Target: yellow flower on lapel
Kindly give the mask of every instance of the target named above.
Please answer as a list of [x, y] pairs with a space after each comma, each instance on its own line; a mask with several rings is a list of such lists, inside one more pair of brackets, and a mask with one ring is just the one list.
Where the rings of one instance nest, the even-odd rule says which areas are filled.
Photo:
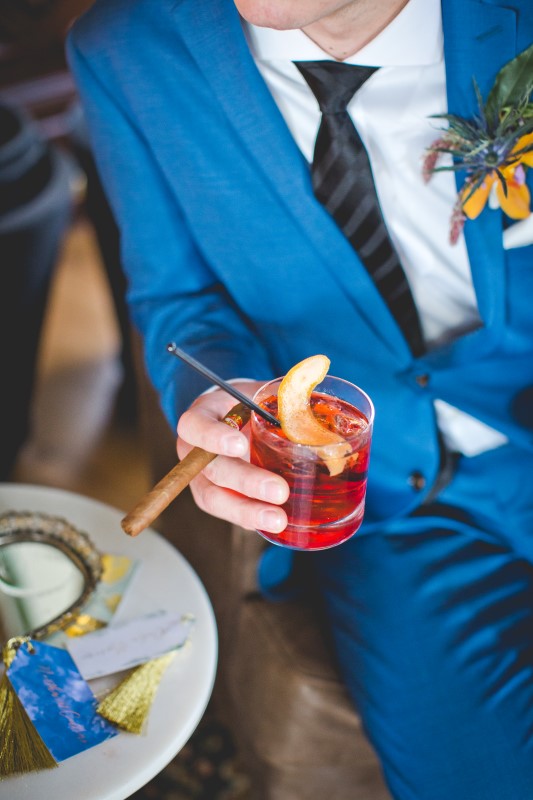
[[468, 183], [462, 188], [461, 199], [463, 212], [470, 219], [475, 219], [484, 208], [491, 192], [494, 188], [499, 205], [507, 216], [513, 219], [523, 219], [528, 217], [531, 212], [530, 207], [531, 198], [529, 189], [525, 182], [525, 166], [533, 167], [533, 151], [528, 151], [527, 147], [533, 146], [533, 132], [520, 138], [511, 151], [510, 156], [516, 155], [516, 159], [500, 170], [493, 170], [487, 174], [481, 185], [473, 191]]
[[[533, 103], [531, 97], [533, 90], [533, 45], [504, 66], [499, 72], [485, 104], [474, 80], [474, 86], [478, 104], [478, 115], [470, 121], [453, 114], [435, 115], [448, 121], [448, 126], [426, 151], [422, 173], [427, 182], [435, 172], [446, 170], [465, 172], [465, 180], [452, 212], [450, 238], [452, 244], [456, 243], [467, 219], [474, 219], [480, 215], [489, 200], [491, 206], [499, 206], [508, 217], [518, 220], [527, 218], [531, 213], [531, 196], [526, 181], [526, 170], [533, 166]], [[452, 164], [439, 166], [438, 161], [444, 153], [452, 157]]]

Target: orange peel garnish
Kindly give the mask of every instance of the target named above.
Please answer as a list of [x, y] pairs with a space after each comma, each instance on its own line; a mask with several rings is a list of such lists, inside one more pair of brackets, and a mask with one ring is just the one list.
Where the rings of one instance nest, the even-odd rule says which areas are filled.
[[316, 386], [326, 377], [331, 361], [324, 355], [315, 355], [301, 361], [291, 368], [282, 380], [278, 389], [278, 415], [282, 429], [289, 440], [298, 444], [316, 447], [319, 457], [323, 460], [332, 476], [339, 474], [343, 471], [347, 458], [351, 453], [351, 447], [344, 437], [324, 427], [314, 415], [310, 403], [312, 393]]

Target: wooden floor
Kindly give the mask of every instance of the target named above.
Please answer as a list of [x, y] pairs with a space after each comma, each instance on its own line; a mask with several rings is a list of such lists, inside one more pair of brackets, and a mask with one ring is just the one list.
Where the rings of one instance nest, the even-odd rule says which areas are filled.
[[107, 281], [90, 223], [82, 219], [75, 222], [66, 236], [55, 274], [43, 333], [34, 401], [32, 434], [19, 456], [13, 477], [16, 482], [53, 486], [74, 491], [95, 498], [127, 511], [149, 486], [147, 462], [134, 424], [121, 418], [116, 409], [116, 398], [122, 372], [119, 356], [119, 335]]

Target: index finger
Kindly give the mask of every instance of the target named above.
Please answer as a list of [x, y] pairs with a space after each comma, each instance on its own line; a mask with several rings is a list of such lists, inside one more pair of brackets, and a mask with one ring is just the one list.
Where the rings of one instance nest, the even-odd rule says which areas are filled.
[[[213, 392], [212, 394], [204, 396], [200, 401], [196, 401], [191, 408], [182, 415], [178, 423], [178, 436], [187, 443], [213, 453], [239, 457], [245, 457], [248, 453], [249, 447], [247, 437], [236, 429], [229, 427], [222, 419], [235, 405], [235, 400], [223, 392]], [[212, 397], [212, 395], [223, 395], [223, 397]]]

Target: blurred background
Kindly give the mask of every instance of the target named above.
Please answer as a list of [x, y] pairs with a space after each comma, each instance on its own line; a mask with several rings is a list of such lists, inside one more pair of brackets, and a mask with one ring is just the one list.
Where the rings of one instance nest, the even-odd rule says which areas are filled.
[[59, 486], [84, 493], [126, 509], [148, 485], [148, 474], [137, 430], [137, 406], [123, 278], [118, 253], [118, 236], [94, 167], [82, 113], [64, 57], [64, 37], [73, 19], [91, 4], [86, 0], [2, 0], [0, 7], [0, 105], [3, 123], [0, 135], [0, 229], [2, 297], [2, 349], [3, 382], [11, 397], [11, 407], [5, 393], [2, 401], [2, 479]]
[[[150, 469], [139, 426], [139, 396], [133, 363], [130, 326], [124, 299], [125, 281], [120, 267], [118, 234], [95, 168], [76, 91], [64, 57], [64, 38], [72, 21], [90, 5], [90, 0], [0, 0], [0, 360], [1, 376], [0, 409], [0, 480], [52, 486], [77, 492], [128, 511], [151, 484]], [[212, 716], [210, 710], [191, 741], [165, 771], [135, 795], [138, 800], [239, 799], [248, 797], [249, 781], [237, 765], [234, 745], [225, 728]]]

